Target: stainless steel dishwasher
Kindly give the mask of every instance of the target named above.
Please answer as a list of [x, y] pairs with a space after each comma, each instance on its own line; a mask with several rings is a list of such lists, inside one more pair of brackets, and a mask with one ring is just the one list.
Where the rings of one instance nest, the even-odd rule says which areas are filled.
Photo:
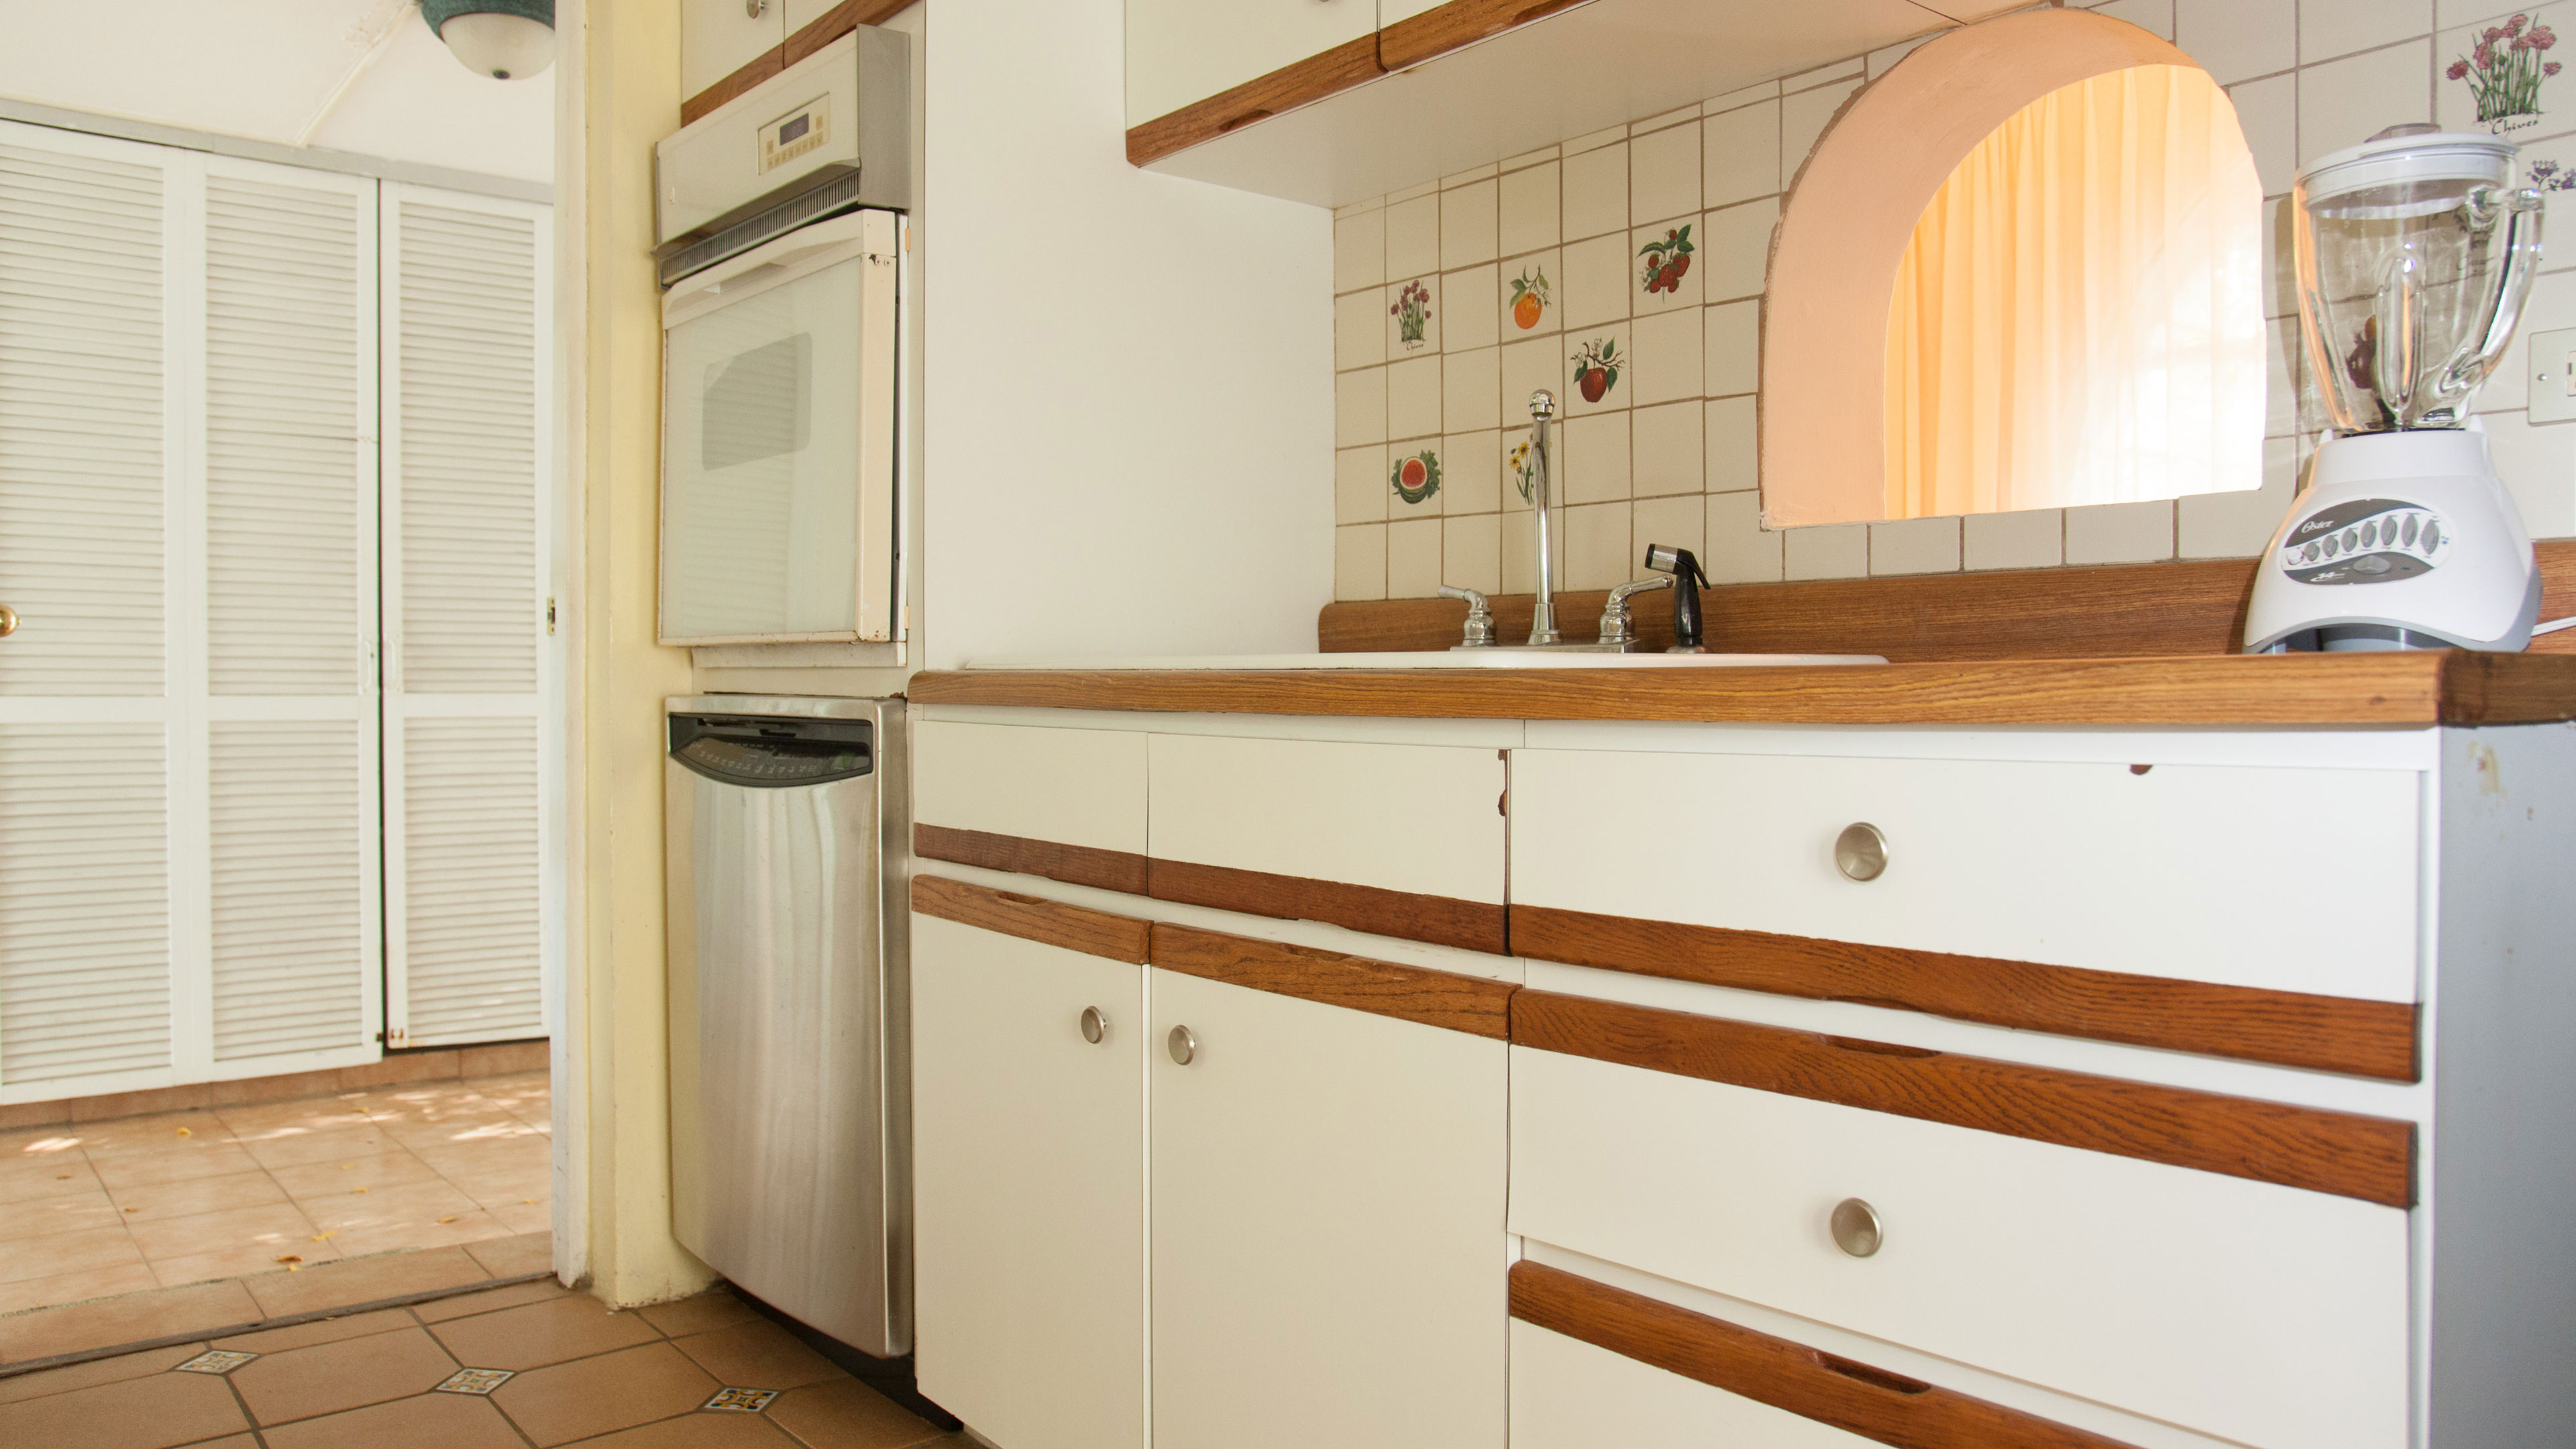
[[668, 700], [667, 842], [673, 1228], [682, 1244], [745, 1291], [847, 1345], [884, 1358], [909, 1352], [911, 1332], [906, 866], [908, 862], [903, 700], [699, 696]]

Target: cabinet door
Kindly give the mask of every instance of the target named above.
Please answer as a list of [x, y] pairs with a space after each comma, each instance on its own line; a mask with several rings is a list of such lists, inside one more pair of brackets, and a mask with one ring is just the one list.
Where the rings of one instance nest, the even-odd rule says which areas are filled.
[[1127, 125], [1135, 126], [1344, 44], [1371, 36], [1377, 27], [1377, 0], [1126, 0]]
[[[1153, 1416], [1157, 1449], [1444, 1449], [1500, 1449], [1506, 1433], [1507, 1304], [1503, 1229], [1507, 1069], [1503, 1042], [1154, 969], [1150, 1070], [1152, 1131]], [[1188, 1065], [1175, 1063], [1167, 1035], [1185, 1026], [1198, 1044]]]
[[1440, 8], [1447, 0], [1378, 0], [1378, 25], [1382, 29], [1399, 21]]
[[[914, 913], [912, 977], [917, 1372], [920, 1390], [992, 1441], [1019, 1449], [1134, 1449], [1144, 1443], [1143, 968]], [[1087, 1007], [1108, 1018], [1101, 1043], [1087, 1042], [1080, 1023]]]
[[784, 0], [784, 27], [786, 34], [792, 37], [808, 26], [824, 18], [838, 7], [839, 0]]
[[1699, 1449], [1711, 1445], [1744, 1445], [1772, 1449], [1869, 1449], [1873, 1441], [1522, 1321], [1511, 1324], [1511, 1442], [1515, 1449], [1592, 1449], [1605, 1444], [1627, 1449]]
[[681, 74], [683, 97], [694, 97], [768, 51], [782, 47], [787, 33], [785, 7], [781, 0], [682, 0]]

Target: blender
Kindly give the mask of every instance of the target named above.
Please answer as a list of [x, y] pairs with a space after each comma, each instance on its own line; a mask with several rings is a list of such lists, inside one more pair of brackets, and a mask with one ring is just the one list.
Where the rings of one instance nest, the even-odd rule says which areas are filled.
[[2290, 510], [2258, 568], [2244, 633], [2245, 652], [2354, 651], [2452, 647], [2507, 652], [2526, 648], [2537, 614], [2540, 584], [2526, 527], [2492, 462], [2483, 430], [2469, 426], [2469, 400], [2504, 356], [2541, 257], [2542, 196], [2515, 183], [2518, 148], [2495, 137], [2398, 125], [2301, 169], [2291, 199], [2300, 308], [2309, 361], [2335, 434], [2317, 453], [2310, 486]]

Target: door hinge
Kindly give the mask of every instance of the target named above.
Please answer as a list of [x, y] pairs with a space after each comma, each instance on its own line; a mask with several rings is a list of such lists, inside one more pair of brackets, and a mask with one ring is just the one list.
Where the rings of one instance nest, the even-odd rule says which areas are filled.
[[546, 633], [550, 636], [556, 634], [557, 614], [557, 606], [555, 597], [549, 596], [546, 601], [545, 612]]

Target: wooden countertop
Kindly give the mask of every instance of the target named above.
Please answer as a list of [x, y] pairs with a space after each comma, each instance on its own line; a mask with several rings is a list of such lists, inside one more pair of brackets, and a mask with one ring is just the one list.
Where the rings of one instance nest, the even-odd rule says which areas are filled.
[[913, 677], [908, 693], [915, 703], [1158, 712], [1210, 712], [1327, 716], [1833, 724], [2418, 726], [2535, 723], [2576, 719], [2576, 655], [2445, 652], [1945, 661], [1797, 668], [1190, 671], [926, 671]]

